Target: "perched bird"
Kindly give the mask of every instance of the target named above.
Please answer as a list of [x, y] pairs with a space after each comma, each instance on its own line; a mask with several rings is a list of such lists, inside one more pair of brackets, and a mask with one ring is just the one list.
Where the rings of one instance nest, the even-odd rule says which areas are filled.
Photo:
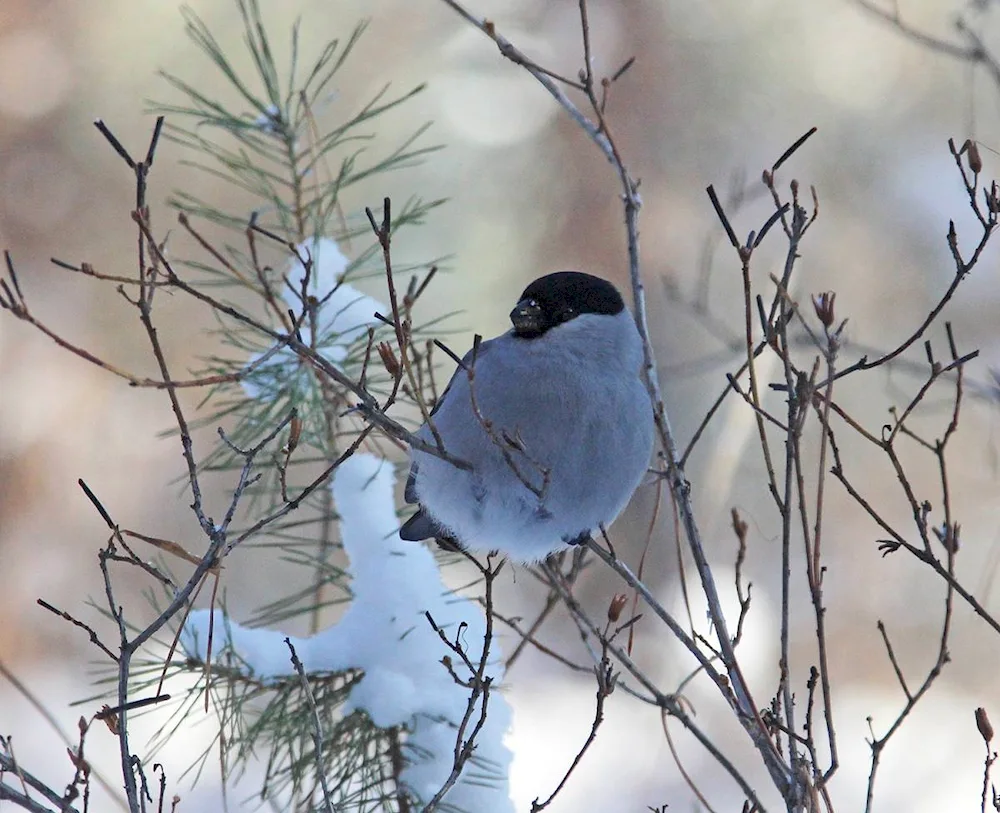
[[525, 290], [510, 315], [513, 329], [469, 351], [417, 437], [435, 445], [434, 426], [448, 454], [471, 465], [468, 471], [427, 452], [411, 449], [411, 465], [405, 496], [408, 503], [419, 503], [419, 510], [401, 527], [400, 536], [407, 540], [433, 539], [474, 552], [500, 550], [518, 562], [536, 562], [566, 545], [583, 543], [599, 526], [608, 526], [626, 506], [649, 465], [653, 442], [652, 408], [640, 376], [643, 354], [638, 330], [617, 289], [610, 282], [582, 272], [564, 271], [537, 278]]

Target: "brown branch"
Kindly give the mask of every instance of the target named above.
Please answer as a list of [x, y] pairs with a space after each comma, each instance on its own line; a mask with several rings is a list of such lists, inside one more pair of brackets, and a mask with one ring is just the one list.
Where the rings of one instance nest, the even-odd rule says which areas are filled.
[[[474, 753], [477, 738], [487, 719], [488, 707], [493, 678], [486, 675], [493, 637], [493, 588], [496, 577], [507, 563], [505, 559], [494, 567], [492, 554], [488, 555], [486, 565], [481, 564], [473, 555], [463, 551], [464, 556], [478, 569], [484, 580], [485, 628], [480, 657], [475, 663], [470, 659], [458, 639], [451, 641], [427, 611], [425, 615], [430, 625], [449, 649], [459, 657], [471, 674], [469, 681], [462, 681], [454, 671], [448, 658], [442, 659], [442, 663], [459, 685], [471, 690], [462, 719], [457, 728], [452, 770], [442, 786], [424, 807], [422, 813], [431, 813], [438, 808], [446, 795], [458, 781], [465, 766]], [[474, 723], [472, 719], [478, 707], [479, 713]]]
[[603, 722], [605, 701], [614, 690], [617, 678], [612, 669], [608, 655], [607, 643], [615, 637], [624, 627], [617, 629], [609, 638], [608, 633], [611, 620], [602, 638], [604, 646], [600, 663], [593, 668], [597, 683], [595, 713], [588, 736], [576, 754], [569, 767], [554, 790], [543, 802], [539, 802], [537, 797], [532, 801], [531, 813], [539, 813], [550, 805], [562, 790], [596, 738], [598, 730]]
[[37, 603], [45, 609], [66, 620], [89, 633], [89, 640], [106, 654], [110, 658], [117, 663], [119, 659], [100, 639], [95, 630], [90, 626], [70, 615], [68, 612], [58, 609], [44, 600], [38, 597]]
[[311, 713], [311, 723], [310, 732], [312, 736], [316, 769], [322, 792], [325, 809], [327, 813], [335, 813], [326, 776], [327, 770], [323, 755], [323, 739], [322, 726], [317, 705], [304, 668], [289, 637], [285, 637], [284, 641], [290, 651], [292, 665], [299, 678], [300, 685]]

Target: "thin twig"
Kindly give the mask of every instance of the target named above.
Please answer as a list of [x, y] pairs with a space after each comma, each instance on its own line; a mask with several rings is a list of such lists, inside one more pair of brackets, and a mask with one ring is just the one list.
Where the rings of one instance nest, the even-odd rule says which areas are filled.
[[311, 713], [312, 723], [310, 731], [313, 741], [316, 770], [322, 791], [324, 804], [327, 813], [335, 813], [326, 774], [327, 770], [323, 754], [323, 740], [322, 725], [315, 699], [313, 694], [304, 668], [289, 637], [285, 637], [284, 641], [289, 649], [292, 665], [299, 677], [301, 687]]

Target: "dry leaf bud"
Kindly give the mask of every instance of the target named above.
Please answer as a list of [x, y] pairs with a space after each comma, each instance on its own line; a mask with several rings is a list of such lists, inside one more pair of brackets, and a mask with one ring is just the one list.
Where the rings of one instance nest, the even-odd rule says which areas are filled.
[[813, 302], [815, 311], [817, 316], [826, 328], [830, 328], [833, 324], [835, 320], [835, 316], [834, 305], [836, 296], [835, 292], [823, 292], [817, 296], [813, 296]]
[[391, 346], [386, 342], [380, 342], [377, 347], [379, 355], [386, 370], [393, 378], [397, 378], [400, 374], [401, 369], [399, 363]]
[[616, 594], [609, 604], [607, 615], [609, 622], [613, 623], [617, 623], [627, 602], [627, 596], [624, 594]]
[[298, 444], [301, 435], [302, 423], [301, 419], [296, 415], [291, 419], [290, 424], [289, 438], [285, 446], [285, 453], [290, 455], [294, 451]]
[[994, 731], [986, 711], [984, 707], [978, 707], [975, 711], [975, 718], [977, 727], [985, 743], [989, 744], [992, 740], [994, 735]]
[[979, 152], [977, 143], [971, 140], [967, 142], [968, 164], [973, 173], [978, 175], [982, 170], [983, 166], [981, 156]]
[[105, 704], [102, 708], [102, 710], [98, 716], [107, 726], [111, 733], [117, 736], [119, 735], [119, 718], [117, 713], [111, 713], [111, 707]]

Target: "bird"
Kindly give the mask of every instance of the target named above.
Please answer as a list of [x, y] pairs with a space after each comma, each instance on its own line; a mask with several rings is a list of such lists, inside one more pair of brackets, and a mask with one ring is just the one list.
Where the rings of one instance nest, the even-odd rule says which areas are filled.
[[500, 551], [516, 562], [535, 563], [570, 545], [585, 543], [595, 531], [606, 529], [626, 506], [648, 470], [654, 439], [652, 406], [641, 376], [643, 345], [634, 320], [616, 287], [607, 280], [579, 271], [557, 271], [534, 280], [524, 290], [510, 314], [512, 329], [488, 341], [478, 341], [462, 360], [416, 437], [468, 465], [467, 469], [411, 445], [405, 502], [419, 506], [398, 532], [403, 540], [435, 539], [443, 548], [462, 548], [470, 553]]

